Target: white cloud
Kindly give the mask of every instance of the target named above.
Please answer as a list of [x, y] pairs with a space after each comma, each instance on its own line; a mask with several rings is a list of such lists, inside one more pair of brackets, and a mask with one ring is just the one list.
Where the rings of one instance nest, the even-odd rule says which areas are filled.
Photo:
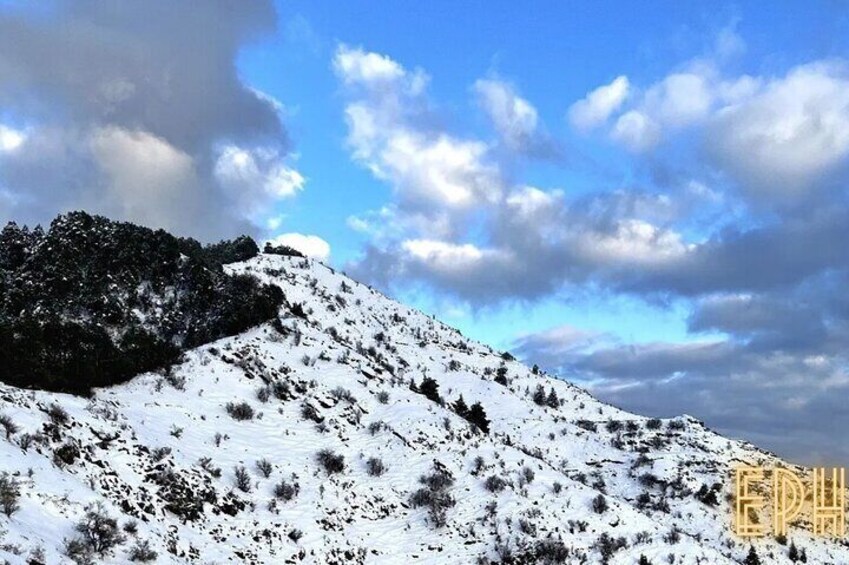
[[559, 190], [547, 192], [531, 186], [523, 186], [512, 191], [504, 202], [510, 210], [515, 219], [536, 222], [538, 229], [540, 220], [547, 215], [555, 214], [564, 207], [563, 199], [564, 193]]
[[721, 58], [729, 58], [743, 53], [746, 49], [746, 43], [736, 31], [736, 27], [739, 22], [735, 20], [720, 30], [715, 40], [714, 49], [717, 56]]
[[0, 125], [0, 152], [11, 152], [17, 149], [21, 145], [23, 144], [26, 138], [24, 132], [12, 129], [6, 126]]
[[214, 169], [215, 176], [221, 185], [235, 202], [245, 216], [255, 219], [266, 212], [269, 206], [276, 201], [291, 197], [304, 188], [305, 178], [296, 170], [287, 166], [282, 158], [276, 150], [261, 148], [248, 149], [232, 145], [221, 147]]
[[273, 245], [282, 245], [291, 247], [299, 251], [309, 257], [317, 259], [321, 261], [327, 261], [330, 255], [331, 250], [330, 246], [326, 241], [319, 237], [314, 235], [307, 235], [293, 232], [279, 235], [268, 241]]
[[615, 231], [607, 233], [586, 231], [579, 234], [578, 250], [587, 258], [603, 266], [613, 266], [626, 264], [647, 265], [655, 265], [679, 259], [693, 247], [683, 242], [680, 234], [669, 230], [665, 230], [644, 221], [635, 219], [628, 219], [618, 222]]
[[657, 121], [665, 125], [675, 127], [685, 126], [703, 119], [709, 114], [714, 97], [714, 93], [707, 77], [695, 72], [670, 74], [659, 83], [653, 86], [646, 92], [644, 104], [650, 115], [654, 116]]
[[[696, 72], [671, 74], [648, 89], [641, 98], [636, 108], [626, 111], [616, 121], [610, 132], [611, 138], [634, 152], [642, 152], [652, 149], [661, 141], [664, 131], [684, 127], [704, 120], [709, 114], [717, 94], [708, 77]], [[729, 90], [729, 95], [735, 94]]]
[[497, 198], [500, 190], [496, 169], [483, 162], [488, 147], [481, 142], [456, 139], [445, 134], [441, 134], [434, 138], [429, 138], [412, 131], [398, 131], [387, 140], [380, 156], [382, 167], [397, 186], [406, 191], [413, 197], [451, 207], [463, 207], [471, 205], [482, 199], [491, 201]]
[[587, 353], [603, 344], [609, 346], [613, 343], [611, 337], [600, 332], [586, 330], [565, 324], [539, 332], [519, 335], [515, 341], [515, 347], [522, 352], [533, 352], [533, 359], [545, 360], [558, 358], [561, 363], [566, 356]]
[[619, 117], [610, 133], [612, 139], [621, 143], [631, 150], [637, 152], [645, 151], [653, 147], [658, 143], [661, 133], [661, 128], [654, 120], [645, 113], [635, 110], [631, 110]]
[[343, 80], [347, 84], [361, 83], [366, 84], [380, 82], [389, 82], [402, 79], [406, 73], [402, 66], [387, 56], [371, 52], [366, 52], [359, 48], [351, 48], [345, 45], [339, 45], [334, 60], [334, 67], [337, 73]]
[[337, 51], [334, 61], [336, 73], [348, 87], [358, 83], [366, 90], [348, 89], [353, 99], [346, 105], [345, 114], [349, 130], [347, 141], [354, 158], [379, 178], [388, 182], [399, 197], [401, 206], [418, 214], [428, 210], [432, 214], [439, 214], [446, 209], [463, 210], [481, 202], [491, 202], [500, 198], [501, 186], [498, 168], [487, 162], [488, 145], [478, 140], [459, 138], [431, 127], [424, 91], [423, 72], [410, 73], [389, 57], [342, 46]]
[[628, 78], [624, 75], [616, 78], [609, 84], [596, 88], [585, 97], [572, 105], [569, 110], [569, 118], [573, 126], [580, 130], [587, 130], [597, 127], [606, 121], [610, 115], [619, 109], [629, 95], [630, 85]]
[[470, 243], [458, 244], [441, 241], [425, 239], [403, 241], [402, 248], [409, 256], [425, 265], [434, 272], [444, 275], [453, 275], [478, 269], [482, 265], [494, 262], [503, 262], [508, 258], [503, 252], [498, 250], [482, 249]]
[[[831, 173], [843, 169], [849, 160], [849, 65], [841, 61], [819, 61], [794, 67], [783, 77], [769, 78], [746, 75], [722, 77], [716, 60], [693, 60], [685, 70], [667, 75], [645, 90], [615, 121], [609, 132], [610, 138], [634, 152], [646, 152], [685, 129], [702, 138], [713, 159], [711, 163], [738, 180], [751, 195], [790, 199], [811, 193]], [[592, 113], [592, 96], [613, 86], [609, 85], [597, 90], [571, 108], [572, 117], [587, 128], [607, 119], [608, 112]], [[719, 35], [716, 57], [728, 56], [744, 47], [730, 28]]]
[[487, 113], [501, 138], [511, 147], [518, 149], [523, 147], [534, 135], [538, 126], [538, 115], [536, 109], [525, 99], [519, 96], [509, 84], [495, 79], [481, 79], [475, 82], [474, 89], [479, 99], [480, 104]]
[[782, 197], [803, 194], [815, 188], [819, 179], [844, 164], [849, 156], [849, 74], [845, 65], [831, 62], [819, 62], [795, 67], [784, 77], [770, 80], [754, 95], [719, 110], [709, 129], [708, 141], [718, 163], [755, 191]]

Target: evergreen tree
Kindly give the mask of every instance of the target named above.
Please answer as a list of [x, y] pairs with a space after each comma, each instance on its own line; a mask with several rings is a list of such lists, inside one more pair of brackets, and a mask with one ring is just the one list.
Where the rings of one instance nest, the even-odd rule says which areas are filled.
[[494, 380], [497, 383], [503, 386], [508, 386], [507, 373], [507, 366], [502, 364], [496, 371], [496, 376]]
[[559, 408], [560, 402], [556, 392], [552, 386], [546, 400], [546, 405], [551, 408]]
[[799, 561], [800, 558], [798, 550], [793, 541], [791, 541], [788, 552], [788, 557], [790, 561], [795, 562]]
[[464, 418], [468, 416], [469, 409], [467, 405], [464, 400], [462, 394], [452, 406], [455, 413]]
[[761, 562], [753, 546], [751, 546], [748, 554], [744, 561], [744, 565], [761, 565]]
[[546, 398], [547, 400], [546, 394], [544, 388], [541, 384], [538, 384], [536, 388], [532, 398], [535, 404], [543, 407], [546, 403]]
[[487, 433], [489, 432], [489, 426], [490, 422], [487, 418], [485, 411], [479, 402], [475, 402], [469, 409], [466, 419], [471, 423], [478, 427], [482, 432]]
[[431, 400], [438, 403], [441, 402], [441, 398], [439, 394], [439, 385], [433, 378], [425, 376], [422, 381], [421, 385], [419, 387], [419, 393]]

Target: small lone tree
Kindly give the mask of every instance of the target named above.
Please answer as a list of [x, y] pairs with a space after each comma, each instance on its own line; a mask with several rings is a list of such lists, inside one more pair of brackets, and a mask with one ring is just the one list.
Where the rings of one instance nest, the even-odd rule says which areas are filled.
[[747, 556], [744, 561], [744, 565], [761, 565], [761, 562], [756, 551], [753, 546], [751, 546]]
[[606, 499], [603, 494], [599, 494], [593, 499], [592, 504], [592, 508], [595, 513], [600, 514], [604, 513], [608, 508], [608, 504]]
[[503, 386], [508, 386], [508, 381], [507, 374], [508, 370], [506, 366], [502, 364], [496, 371], [496, 376], [494, 380], [497, 383]]
[[235, 482], [237, 488], [243, 492], [247, 493], [251, 492], [251, 481], [250, 476], [247, 470], [244, 466], [236, 466], [234, 470]]
[[421, 385], [419, 387], [419, 392], [432, 401], [437, 403], [441, 402], [441, 398], [439, 394], [439, 385], [433, 378], [425, 376], [422, 381]]
[[461, 394], [459, 398], [453, 403], [452, 407], [455, 413], [461, 417], [466, 418], [468, 414], [469, 409]]
[[544, 388], [542, 384], [538, 384], [532, 397], [534, 403], [540, 406], [545, 406], [547, 397]]
[[795, 563], [799, 561], [799, 554], [798, 550], [793, 541], [791, 541], [788, 552], [788, 556], [789, 560]]
[[102, 555], [117, 545], [121, 544], [125, 539], [118, 526], [117, 520], [108, 515], [100, 502], [86, 508], [84, 518], [76, 525], [76, 529], [80, 534], [80, 540], [95, 553]]
[[469, 409], [466, 418], [468, 421], [477, 427], [484, 433], [488, 433], [490, 421], [487, 418], [485, 410], [479, 402], [475, 402]]

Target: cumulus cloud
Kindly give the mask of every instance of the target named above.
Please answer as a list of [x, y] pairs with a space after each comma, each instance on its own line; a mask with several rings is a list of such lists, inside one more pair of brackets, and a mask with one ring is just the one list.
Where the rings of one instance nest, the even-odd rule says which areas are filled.
[[601, 332], [589, 331], [571, 325], [565, 324], [534, 333], [520, 335], [515, 339], [513, 347], [518, 354], [546, 367], [553, 367], [557, 368], [563, 365], [566, 360], [581, 357], [604, 345], [608, 346], [615, 341], [612, 337]]
[[630, 82], [626, 76], [622, 75], [616, 78], [608, 85], [601, 86], [592, 91], [584, 98], [574, 103], [569, 109], [568, 116], [572, 126], [580, 130], [588, 130], [600, 126], [616, 111], [620, 108], [625, 101], [630, 91]]
[[635, 98], [636, 104], [617, 117], [610, 131], [610, 137], [634, 152], [642, 152], [652, 149], [662, 141], [665, 132], [674, 131], [704, 121], [713, 109], [720, 89], [729, 95], [740, 94], [740, 86], [735, 90], [732, 85], [716, 84], [712, 67], [697, 64], [691, 71], [670, 74], [651, 86]]
[[[568, 198], [563, 190], [508, 183], [505, 165], [487, 141], [456, 136], [434, 120], [426, 90], [421, 87], [424, 70], [411, 71], [388, 57], [340, 45], [333, 64], [349, 98], [345, 110], [348, 127], [348, 144], [353, 158], [394, 189], [395, 201], [378, 211], [349, 219], [349, 226], [373, 237], [361, 258], [349, 266], [352, 273], [384, 286], [423, 281], [476, 306], [509, 299], [538, 297], [565, 285], [607, 278], [617, 285], [637, 284], [644, 270], [660, 275], [684, 263], [696, 249], [680, 232], [665, 224], [675, 213], [668, 197], [619, 192], [583, 199]], [[476, 81], [474, 88], [491, 115], [501, 142], [519, 143], [538, 133], [536, 110], [505, 82], [489, 79]]]
[[273, 246], [287, 246], [293, 248], [307, 256], [322, 261], [326, 261], [330, 258], [331, 247], [326, 241], [319, 237], [314, 235], [308, 235], [292, 232], [294, 233], [285, 233], [268, 240]]
[[796, 67], [782, 77], [768, 81], [752, 95], [720, 109], [709, 126], [707, 143], [718, 164], [740, 180], [745, 187], [768, 197], [797, 197], [817, 188], [820, 181], [835, 171], [845, 167], [849, 153], [849, 69], [846, 64], [835, 62], [818, 62]]
[[[600, 87], [571, 107], [570, 116], [575, 126], [584, 129], [600, 126], [621, 106], [622, 110], [613, 120], [608, 132], [611, 139], [636, 153], [645, 153], [685, 131], [695, 136], [706, 151], [706, 163], [735, 180], [750, 198], [772, 205], [794, 204], [809, 193], [834, 184], [835, 175], [845, 172], [849, 151], [849, 65], [839, 60], [818, 61], [799, 65], [776, 77], [724, 76], [716, 60], [693, 60], [683, 70], [671, 73], [631, 96], [627, 105], [611, 93], [616, 83]], [[733, 47], [732, 36], [724, 40], [723, 53]], [[591, 102], [596, 99], [617, 101], [616, 105]]]
[[644, 104], [650, 114], [656, 116], [659, 122], [671, 127], [684, 126], [704, 119], [708, 114], [713, 103], [714, 93], [708, 77], [698, 72], [688, 72], [671, 74], [645, 92]]
[[0, 133], [0, 185], [10, 197], [2, 219], [43, 223], [57, 213], [80, 207], [210, 240], [260, 230], [256, 215], [259, 204], [246, 202], [251, 196], [224, 186], [215, 171], [218, 148], [224, 143], [251, 152], [262, 150], [276, 162], [257, 165], [263, 175], [278, 176], [277, 192], [261, 191], [250, 193], [267, 202], [289, 195], [285, 186], [297, 186], [299, 177], [282, 178], [288, 143], [275, 103], [240, 81], [234, 62], [241, 48], [275, 30], [276, 14], [271, 2], [264, 0], [239, 1], [237, 9], [227, 3], [176, 4], [162, 0], [107, 3], [87, 0], [57, 4], [49, 18], [25, 5], [7, 7], [0, 16], [0, 111], [26, 127], [20, 131], [4, 126]]
[[298, 171], [286, 165], [277, 150], [264, 147], [252, 148], [244, 148], [228, 144], [221, 149], [214, 165], [214, 175], [222, 187], [237, 205], [245, 217], [258, 220], [267, 210], [270, 205], [277, 200], [293, 196], [304, 187], [305, 179]]
[[355, 160], [372, 172], [376, 177], [389, 183], [394, 190], [401, 216], [424, 218], [433, 227], [442, 226], [448, 231], [454, 223], [447, 219], [446, 214], [462, 217], [465, 212], [483, 203], [496, 202], [501, 196], [503, 188], [499, 170], [489, 159], [489, 145], [479, 140], [459, 137], [433, 126], [436, 121], [426, 96], [427, 75], [421, 70], [410, 71], [386, 56], [340, 45], [334, 57], [333, 68], [350, 97], [345, 109], [345, 116], [349, 131], [347, 141]]
[[616, 223], [615, 228], [611, 231], [602, 232], [594, 231], [586, 231], [581, 235], [579, 247], [580, 252], [599, 265], [609, 265], [626, 264], [630, 266], [639, 265], [651, 265], [679, 260], [696, 245], [688, 245], [683, 242], [681, 236], [673, 231], [660, 228], [645, 221], [636, 219], [625, 219]]
[[[457, 136], [440, 125], [427, 94], [424, 70], [410, 71], [387, 56], [343, 46], [338, 48], [333, 65], [348, 98], [345, 110], [351, 155], [377, 178], [391, 185], [395, 197], [392, 203], [375, 212], [348, 219], [351, 227], [373, 237], [361, 258], [349, 266], [350, 272], [386, 287], [422, 280], [475, 305], [517, 297], [534, 297], [551, 291], [566, 281], [587, 280], [597, 265], [623, 270], [638, 262], [660, 262], [685, 248], [678, 235], [656, 225], [632, 208], [615, 211], [596, 201], [604, 213], [585, 215], [581, 209], [570, 207], [563, 191], [507, 183], [506, 167], [492, 143], [479, 139]], [[479, 102], [491, 117], [500, 142], [521, 153], [542, 138], [535, 108], [504, 81], [484, 78], [473, 85]]]
[[611, 131], [611, 138], [621, 143], [631, 150], [637, 152], [645, 151], [655, 146], [661, 138], [661, 126], [643, 111], [631, 110], [619, 117]]

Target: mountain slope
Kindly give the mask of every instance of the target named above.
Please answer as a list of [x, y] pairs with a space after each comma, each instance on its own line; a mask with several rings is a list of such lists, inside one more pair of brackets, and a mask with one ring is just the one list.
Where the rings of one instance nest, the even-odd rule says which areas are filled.
[[[653, 563], [740, 563], [750, 548], [731, 535], [728, 496], [733, 464], [777, 463], [772, 455], [717, 435], [689, 416], [663, 422], [636, 416], [597, 401], [578, 387], [540, 374], [314, 261], [275, 255], [264, 255], [225, 267], [231, 273], [251, 274], [282, 289], [287, 299], [279, 320], [192, 350], [171, 370], [144, 374], [127, 383], [97, 391], [91, 399], [0, 385], [0, 412], [14, 425], [0, 444], [0, 465], [18, 484], [20, 509], [8, 517], [0, 513], [0, 559], [24, 564], [35, 555], [48, 563], [68, 562], [66, 542], [82, 535], [74, 527], [94, 501], [121, 526], [136, 521], [120, 543], [91, 554], [91, 544], [70, 544], [76, 559], [124, 563], [144, 539], [160, 563], [476, 563], [637, 563], [641, 555]], [[803, 529], [794, 529], [790, 537], [812, 563], [847, 562], [849, 550], [834, 541], [813, 538]], [[754, 544], [763, 563], [789, 563], [787, 546], [761, 539]], [[479, 402], [487, 421], [471, 416], [456, 404], [461, 394], [467, 408]]]

